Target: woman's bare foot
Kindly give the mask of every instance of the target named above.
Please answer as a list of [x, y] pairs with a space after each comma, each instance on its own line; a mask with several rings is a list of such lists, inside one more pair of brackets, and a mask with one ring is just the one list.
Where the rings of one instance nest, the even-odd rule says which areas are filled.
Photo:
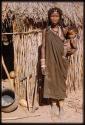
[[64, 100], [60, 100], [59, 103], [59, 108], [60, 106], [59, 111], [59, 118], [61, 119], [64, 115]]
[[55, 104], [57, 103], [53, 103], [52, 106], [54, 112], [58, 117], [59, 113], [59, 107]]
[[63, 117], [65, 112], [64, 113], [64, 108], [62, 107], [60, 107], [59, 116], [60, 119]]
[[52, 103], [51, 110], [51, 119], [54, 121], [58, 119], [59, 115], [59, 107], [55, 104], [57, 103]]

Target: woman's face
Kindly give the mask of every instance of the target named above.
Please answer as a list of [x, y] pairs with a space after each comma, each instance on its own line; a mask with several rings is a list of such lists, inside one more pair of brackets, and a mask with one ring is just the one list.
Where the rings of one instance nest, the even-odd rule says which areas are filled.
[[60, 14], [57, 12], [53, 12], [50, 17], [50, 19], [51, 23], [55, 25], [59, 23], [60, 19]]

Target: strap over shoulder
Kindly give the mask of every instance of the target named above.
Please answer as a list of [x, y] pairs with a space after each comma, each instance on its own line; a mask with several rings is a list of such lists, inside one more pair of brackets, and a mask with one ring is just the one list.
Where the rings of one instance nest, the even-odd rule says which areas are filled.
[[63, 27], [59, 26], [59, 37], [64, 41], [65, 40], [65, 36], [64, 32]]

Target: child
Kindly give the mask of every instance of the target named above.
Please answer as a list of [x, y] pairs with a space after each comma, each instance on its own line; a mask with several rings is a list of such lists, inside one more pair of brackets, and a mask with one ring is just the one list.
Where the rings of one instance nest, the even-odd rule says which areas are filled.
[[63, 57], [65, 58], [73, 54], [74, 54], [75, 50], [76, 52], [77, 46], [76, 41], [76, 37], [78, 33], [78, 29], [74, 26], [71, 26], [68, 30], [66, 36], [67, 39], [64, 41], [64, 56]]

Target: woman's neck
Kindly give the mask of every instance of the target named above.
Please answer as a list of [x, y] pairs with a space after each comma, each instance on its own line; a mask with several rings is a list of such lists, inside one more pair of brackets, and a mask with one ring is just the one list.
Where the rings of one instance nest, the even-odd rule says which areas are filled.
[[57, 32], [59, 27], [58, 25], [54, 26], [51, 26], [51, 29], [55, 32]]
[[58, 24], [51, 24], [51, 27], [54, 28], [58, 27], [60, 25]]

